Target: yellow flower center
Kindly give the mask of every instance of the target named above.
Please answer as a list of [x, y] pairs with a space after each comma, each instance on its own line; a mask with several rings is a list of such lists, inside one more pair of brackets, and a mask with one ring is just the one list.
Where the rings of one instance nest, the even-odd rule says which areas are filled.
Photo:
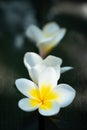
[[29, 94], [31, 97], [30, 101], [31, 105], [35, 107], [36, 106], [40, 105], [40, 107], [44, 109], [51, 108], [52, 106], [52, 101], [55, 100], [57, 101], [59, 96], [57, 92], [56, 94], [56, 90], [55, 92], [54, 89], [52, 89], [51, 85], [44, 84], [39, 87], [41, 88], [33, 88], [30, 92], [29, 90]]

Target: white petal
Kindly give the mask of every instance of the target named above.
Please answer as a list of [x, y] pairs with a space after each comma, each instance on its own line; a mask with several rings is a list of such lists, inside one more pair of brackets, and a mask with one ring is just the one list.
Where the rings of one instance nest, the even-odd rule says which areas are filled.
[[32, 106], [29, 101], [29, 98], [25, 98], [21, 99], [18, 103], [18, 107], [24, 111], [29, 112], [29, 111], [33, 111], [37, 109], [39, 105], [35, 106]]
[[46, 58], [45, 58], [43, 62], [45, 63], [45, 65], [54, 67], [54, 68], [61, 65], [62, 63], [62, 59], [55, 56], [50, 55]]
[[43, 40], [44, 38], [44, 36], [42, 32], [38, 27], [34, 25], [31, 25], [27, 28], [26, 35], [28, 37], [35, 42], [37, 42], [37, 43]]
[[58, 45], [64, 36], [66, 32], [66, 30], [67, 29], [63, 28], [61, 29], [60, 29], [55, 33], [52, 35], [48, 37], [43, 41], [42, 40], [40, 44], [37, 44], [42, 47], [43, 47], [44, 51], [46, 49], [47, 51], [50, 47], [51, 49]]
[[51, 35], [53, 36], [47, 37], [43, 37], [45, 38], [41, 40], [37, 43], [37, 47], [39, 47], [40, 44], [46, 44], [47, 43], [48, 44], [52, 42], [55, 38], [55, 36]]
[[41, 61], [43, 62], [38, 63], [35, 67], [32, 67], [29, 71], [30, 76], [36, 84], [38, 80], [38, 77], [39, 73], [40, 73], [44, 70], [49, 67], [53, 67], [55, 69], [57, 76], [57, 81], [59, 79], [60, 75], [60, 66], [62, 63], [62, 59], [54, 56], [49, 55], [51, 56], [49, 56], [45, 59]]
[[31, 52], [27, 52], [24, 56], [24, 63], [28, 70], [32, 67], [33, 67], [37, 64], [42, 61], [42, 59], [38, 54]]
[[44, 39], [45, 40], [37, 44], [37, 46], [39, 50], [40, 55], [43, 57], [45, 57], [52, 49], [55, 45], [54, 44], [54, 40], [55, 38], [54, 37], [50, 37], [48, 40], [48, 38]]
[[58, 45], [60, 41], [63, 37], [65, 33], [65, 29], [61, 29], [59, 30], [53, 35], [44, 39], [44, 40], [37, 44], [37, 46], [39, 49], [40, 55], [44, 56], [50, 52], [56, 45], [57, 47], [57, 43]]
[[60, 77], [60, 67], [62, 63], [62, 59], [51, 55], [49, 56], [44, 60], [41, 62], [47, 67], [53, 67], [55, 69], [57, 76], [58, 80]]
[[66, 32], [66, 29], [64, 28], [61, 29], [60, 28], [56, 34], [56, 39], [55, 37], [56, 44], [58, 42], [59, 43], [62, 39], [64, 36]]
[[59, 28], [60, 28], [58, 24], [54, 22], [51, 22], [47, 24], [43, 27], [43, 30], [44, 34], [49, 34], [47, 35], [51, 34], [51, 35], [57, 32]]
[[33, 67], [29, 70], [29, 74], [32, 80], [37, 84], [38, 82], [38, 73], [39, 73], [37, 69], [35, 68], [37, 67]]
[[39, 50], [39, 53], [43, 58], [55, 47], [53, 42], [51, 45], [51, 41], [52, 42], [54, 38], [49, 40], [46, 39], [46, 41], [44, 41], [38, 44], [38, 46], [37, 46]]
[[57, 91], [59, 95], [59, 101], [58, 102], [60, 106], [61, 107], [65, 107], [72, 103], [72, 102], [75, 97], [76, 93], [74, 89], [70, 86], [66, 84], [59, 84], [56, 89], [56, 93]]
[[44, 64], [39, 65], [40, 64], [36, 65], [37, 66], [33, 67], [29, 70], [29, 74], [33, 81], [37, 84], [38, 83], [38, 79], [39, 73], [40, 73], [47, 68], [46, 67], [46, 66], [42, 65]]
[[39, 113], [44, 116], [49, 116], [56, 115], [59, 111], [60, 109], [57, 103], [56, 102], [52, 102], [52, 107], [51, 108], [47, 108], [46, 110], [46, 108], [44, 109], [39, 107]]
[[51, 87], [55, 87], [57, 84], [57, 75], [55, 69], [54, 69], [50, 67], [49, 68], [45, 68], [47, 69], [45, 70], [40, 73], [38, 79], [39, 77], [38, 81], [39, 83], [39, 87], [43, 86], [44, 85], [51, 85]]
[[32, 88], [37, 87], [36, 84], [29, 80], [24, 78], [19, 78], [21, 79], [17, 79], [15, 82], [17, 89], [23, 94], [28, 97], [29, 97], [29, 92]]
[[63, 73], [72, 69], [73, 69], [73, 67], [67, 66], [65, 67], [61, 67], [61, 73]]

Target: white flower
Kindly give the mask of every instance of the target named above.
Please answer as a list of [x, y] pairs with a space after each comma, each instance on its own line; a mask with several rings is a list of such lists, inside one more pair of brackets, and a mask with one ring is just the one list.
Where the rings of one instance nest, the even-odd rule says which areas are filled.
[[49, 67], [53, 67], [55, 70], [57, 75], [57, 79], [61, 78], [60, 77], [60, 73], [62, 73], [71, 69], [73, 68], [71, 67], [67, 67], [69, 66], [64, 67], [61, 67], [62, 61], [62, 59], [55, 56], [50, 55], [48, 56], [44, 59], [41, 58], [41, 56], [35, 53], [31, 52], [27, 52], [24, 57], [24, 63], [26, 67], [28, 70], [29, 74], [33, 81], [37, 83], [38, 79], [37, 81], [37, 77], [38, 73], [42, 72], [44, 70]]
[[26, 96], [26, 97], [20, 100], [18, 104], [19, 108], [27, 112], [33, 111], [37, 109], [38, 109], [39, 113], [44, 116], [50, 116], [54, 115], [58, 113], [60, 109], [61, 108], [65, 107], [72, 103], [73, 100], [75, 96], [75, 90], [73, 88], [66, 84], [61, 84], [57, 85], [57, 75], [55, 69], [54, 69], [50, 67], [48, 68], [37, 75], [38, 82], [36, 84], [30, 80], [24, 78], [18, 79], [17, 79], [15, 83], [16, 83], [17, 88], [20, 92]]
[[28, 37], [35, 42], [36, 42], [36, 45], [38, 48], [41, 56], [43, 57], [47, 56], [45, 55], [48, 54], [52, 49], [53, 48], [58, 44], [59, 44], [59, 43], [64, 36], [66, 31], [66, 29], [64, 28], [60, 28], [58, 24], [54, 22], [49, 22], [51, 23], [46, 24], [43, 28], [42, 30], [38, 28], [38, 27], [34, 25], [30, 25], [27, 29], [26, 32], [26, 36]]

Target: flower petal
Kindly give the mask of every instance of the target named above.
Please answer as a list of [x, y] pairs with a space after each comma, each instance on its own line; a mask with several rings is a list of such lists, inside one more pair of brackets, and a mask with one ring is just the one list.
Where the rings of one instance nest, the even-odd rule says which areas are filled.
[[58, 80], [60, 76], [60, 66], [62, 63], [62, 59], [51, 55], [49, 56], [45, 59], [41, 61], [43, 62], [39, 62], [36, 66], [31, 68], [29, 71], [30, 76], [36, 84], [38, 80], [38, 77], [39, 73], [43, 71], [44, 70], [49, 67], [53, 67], [55, 69], [57, 76]]
[[46, 38], [39, 43], [38, 42], [37, 46], [39, 49], [39, 51], [41, 55], [45, 55], [51, 51], [56, 45], [57, 47], [57, 43], [58, 45], [59, 43], [65, 34], [66, 30], [64, 29], [59, 29], [55, 34], [51, 36]]
[[70, 86], [66, 84], [60, 84], [56, 87], [58, 88], [55, 88], [56, 92], [58, 92], [59, 96], [58, 102], [60, 106], [61, 107], [65, 107], [72, 103], [72, 102], [75, 97], [76, 93], [74, 89]]
[[63, 73], [72, 69], [74, 68], [70, 66], [64, 66], [66, 67], [61, 67], [61, 73]]
[[38, 79], [39, 73], [40, 73], [44, 70], [46, 69], [46, 65], [45, 67], [42, 63], [41, 65], [39, 64], [37, 65], [34, 67], [33, 67], [29, 70], [29, 74], [32, 80], [37, 84], [38, 83]]
[[48, 57], [43, 60], [43, 61], [45, 64], [45, 65], [54, 67], [54, 68], [61, 65], [62, 63], [62, 59], [55, 56], [49, 55]]
[[53, 67], [55, 69], [57, 76], [58, 80], [60, 77], [60, 67], [62, 63], [62, 59], [51, 55], [49, 56], [44, 60], [41, 62], [46, 65], [44, 66]]
[[47, 102], [45, 105], [47, 106], [43, 106], [43, 105], [39, 107], [39, 113], [44, 116], [49, 116], [56, 115], [59, 111], [60, 109], [57, 102], [49, 102], [51, 101]]
[[55, 41], [54, 43], [55, 37], [51, 36], [53, 37], [47, 38], [44, 39], [44, 40], [37, 44], [38, 49], [39, 47], [39, 52], [42, 57], [45, 57], [55, 46]]
[[35, 66], [36, 64], [42, 61], [42, 59], [38, 54], [31, 52], [27, 52], [24, 56], [24, 63], [28, 70], [32, 68], [31, 67]]
[[64, 36], [66, 32], [66, 29], [64, 28], [61, 29], [60, 28], [56, 34], [56, 38], [55, 39], [56, 43], [59, 43], [62, 39]]
[[[48, 67], [53, 67], [55, 70], [57, 75], [57, 81], [60, 78], [60, 67], [62, 63], [62, 59], [61, 58], [55, 57], [55, 56], [49, 55], [47, 58], [44, 59], [42, 62], [38, 65], [41, 66], [39, 70], [45, 70], [46, 68], [48, 68]], [[41, 67], [43, 67], [41, 68]], [[43, 68], [43, 69], [42, 69]]]
[[43, 71], [39, 74], [38, 81], [39, 87], [48, 86], [55, 87], [57, 84], [57, 75], [55, 69], [54, 69], [50, 67], [49, 68], [45, 68], [47, 69]]
[[17, 89], [23, 94], [28, 97], [29, 97], [29, 92], [32, 88], [37, 87], [36, 84], [29, 80], [24, 78], [19, 78], [21, 79], [17, 79], [15, 82]]
[[24, 111], [26, 111], [27, 112], [36, 110], [39, 106], [40, 104], [35, 105], [35, 106], [31, 104], [30, 100], [28, 99], [30, 98], [25, 98], [21, 99], [18, 103], [18, 107]]
[[57, 32], [59, 28], [60, 28], [58, 24], [54, 22], [51, 22], [47, 24], [43, 27], [43, 30], [44, 34], [49, 35], [51, 35]]
[[34, 25], [31, 25], [27, 28], [26, 35], [28, 37], [35, 42], [37, 42], [37, 43], [43, 40], [44, 38], [44, 36], [42, 32], [38, 27]]
[[54, 40], [55, 36], [53, 35], [49, 37], [46, 37], [45, 35], [44, 39], [40, 40], [37, 44], [37, 48], [40, 44], [46, 43], [49, 43]]

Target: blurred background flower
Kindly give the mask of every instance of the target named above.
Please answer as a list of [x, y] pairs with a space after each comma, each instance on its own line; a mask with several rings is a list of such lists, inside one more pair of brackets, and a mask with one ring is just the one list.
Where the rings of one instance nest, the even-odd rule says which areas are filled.
[[29, 25], [29, 26], [26, 30], [26, 36], [36, 43], [37, 48], [39, 49], [39, 53], [43, 58], [50, 52], [51, 52], [52, 49], [58, 45], [64, 36], [66, 32], [66, 29], [65, 28], [61, 28], [56, 22], [50, 22], [45, 25], [44, 26], [42, 30], [38, 27], [34, 25]]

